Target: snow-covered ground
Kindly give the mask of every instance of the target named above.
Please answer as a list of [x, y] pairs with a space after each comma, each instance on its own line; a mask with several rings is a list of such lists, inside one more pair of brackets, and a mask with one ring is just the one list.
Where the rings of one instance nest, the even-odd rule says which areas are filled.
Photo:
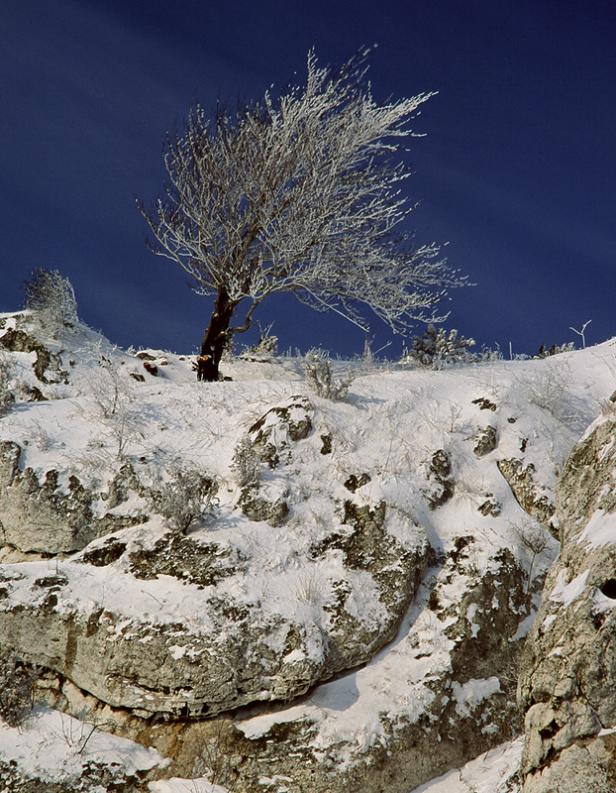
[[[65, 580], [54, 607], [59, 614], [73, 609], [87, 617], [101, 604], [115, 616], [116, 635], [126, 638], [138, 622], [152, 627], [183, 623], [189, 636], [169, 645], [169, 663], [199, 658], [194, 638], [228, 630], [211, 608], [213, 594], [249, 609], [273, 653], [283, 652], [282, 624], [300, 626], [306, 642], [287, 663], [323, 661], [337, 582], [344, 581], [348, 591], [345, 608], [364, 630], [377, 633], [389, 616], [371, 574], [346, 566], [340, 554], [328, 552], [315, 559], [312, 550], [341, 525], [336, 505], [350, 498], [349, 477], [368, 476], [351, 497], [358, 506], [388, 505], [387, 534], [404, 549], [413, 550], [428, 542], [438, 555], [450, 555], [460, 537], [471, 536], [465, 575], [429, 568], [395, 636], [364, 665], [319, 685], [297, 705], [245, 713], [236, 725], [249, 740], [266, 735], [273, 725], [299, 720], [311, 725], [311, 746], [316, 756], [337, 751], [336, 761], [342, 769], [385, 738], [385, 721], [414, 723], [435, 699], [431, 681], [449, 668], [452, 641], [446, 632], [456, 618], [443, 618], [427, 605], [436, 588], [444, 611], [463, 597], [473, 575], [480, 577], [493, 569], [495, 550], [507, 548], [530, 579], [541, 574], [557, 554], [557, 542], [548, 536], [539, 552], [519, 539], [538, 525], [521, 508], [495, 463], [502, 459], [521, 459], [534, 466], [536, 491], [551, 501], [557, 477], [570, 449], [616, 387], [616, 346], [611, 342], [541, 360], [484, 362], [437, 371], [350, 362], [356, 374], [346, 401], [332, 402], [312, 394], [303, 380], [301, 361], [286, 357], [260, 364], [234, 359], [221, 367], [231, 381], [196, 384], [191, 357], [159, 351], [119, 351], [93, 331], [82, 328], [61, 343], [45, 341], [58, 354], [61, 368], [42, 384], [33, 373], [36, 352], [10, 352], [17, 403], [0, 419], [0, 441], [12, 441], [21, 447], [20, 469], [29, 468], [41, 484], [50, 470], [58, 471], [57, 493], [70, 493], [72, 475], [95, 493], [104, 494], [121, 466], [129, 460], [146, 492], [161, 486], [178, 467], [200, 469], [217, 480], [216, 505], [209, 516], [191, 526], [189, 536], [194, 543], [214, 544], [233, 570], [209, 586], [169, 575], [135, 576], [128, 562], [132, 549], [152, 550], [169, 529], [144, 495], [133, 494], [110, 510], [103, 495], [92, 502], [95, 515], [148, 516], [149, 520], [113, 533], [127, 552], [111, 564], [95, 567], [83, 563], [83, 551], [42, 559], [9, 556], [0, 569], [12, 602], [35, 609], [42, 594], [33, 583], [51, 573]], [[40, 710], [18, 731], [0, 726], [0, 760], [13, 760], [28, 773], [56, 778], [60, 770], [75, 777], [85, 757], [113, 756], [127, 769], [145, 769], [163, 761], [153, 752], [95, 730], [80, 753], [83, 725], [75, 728], [67, 715]], [[234, 452], [259, 419], [274, 406], [286, 405], [298, 394], [312, 404], [312, 435], [296, 445], [279, 467], [261, 472], [261, 495], [288, 503], [288, 519], [278, 527], [242, 514]], [[416, 789], [415, 793], [497, 793], [515, 769], [521, 746], [515, 741]], [[500, 689], [499, 679], [490, 676], [451, 682], [457, 714], [467, 715]], [[223, 789], [202, 779], [150, 782], [151, 793], [223, 793]], [[430, 466], [437, 449], [446, 451], [455, 492], [434, 510], [429, 503], [443, 491]], [[488, 425], [494, 428], [497, 447], [481, 457], [473, 451], [479, 434]], [[18, 322], [13, 315], [0, 313], [0, 336]], [[533, 616], [521, 613], [517, 639], [529, 630]], [[475, 606], [466, 614], [472, 635], [479, 631]], [[23, 395], [30, 389], [39, 388], [47, 401], [28, 401]], [[553, 595], [564, 600], [576, 597], [571, 583]], [[110, 536], [91, 542], [84, 552], [103, 548]], [[491, 723], [477, 725], [489, 734]], [[327, 438], [332, 450], [322, 452]], [[335, 362], [342, 373], [348, 364]]]

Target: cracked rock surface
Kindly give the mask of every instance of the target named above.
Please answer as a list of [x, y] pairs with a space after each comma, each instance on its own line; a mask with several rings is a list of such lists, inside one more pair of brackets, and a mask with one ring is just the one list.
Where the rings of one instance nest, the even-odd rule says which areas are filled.
[[613, 729], [616, 725], [616, 647], [614, 641], [616, 627], [616, 419], [604, 418], [596, 423], [574, 449], [566, 464], [557, 494], [557, 512], [563, 539], [561, 554], [546, 578], [543, 602], [524, 654], [520, 680], [520, 700], [526, 712], [526, 739], [523, 759], [524, 793], [546, 793], [550, 791], [592, 791], [608, 793], [616, 788], [616, 759]]

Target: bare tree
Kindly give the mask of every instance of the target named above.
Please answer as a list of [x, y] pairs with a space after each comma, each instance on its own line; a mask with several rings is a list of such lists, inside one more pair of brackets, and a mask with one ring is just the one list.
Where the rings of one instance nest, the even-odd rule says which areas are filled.
[[167, 140], [164, 161], [168, 179], [165, 189], [149, 211], [139, 202], [139, 207], [153, 235], [153, 251], [176, 262], [191, 276], [193, 288], [198, 294], [215, 295], [214, 310], [202, 340], [197, 379], [215, 380], [226, 338], [249, 328], [256, 308], [271, 294], [291, 291], [300, 301], [319, 311], [335, 311], [364, 330], [368, 327], [360, 312], [363, 303], [396, 332], [404, 331], [412, 320], [438, 321], [437, 306], [447, 287], [461, 285], [465, 280], [447, 265], [435, 243], [417, 247], [401, 224], [413, 209], [399, 187], [411, 172], [398, 156], [404, 138], [417, 136], [409, 126], [423, 103], [433, 94], [425, 93], [409, 98], [377, 105], [366, 80], [366, 50], [336, 70], [320, 67], [313, 51], [308, 53], [306, 85], [290, 87], [276, 99], [267, 91], [262, 99], [232, 112], [220, 106], [211, 120], [200, 105], [191, 108], [183, 131]]

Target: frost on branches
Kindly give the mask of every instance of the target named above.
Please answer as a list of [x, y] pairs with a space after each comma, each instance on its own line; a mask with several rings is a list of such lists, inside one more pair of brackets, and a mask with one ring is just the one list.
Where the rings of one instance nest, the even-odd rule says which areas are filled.
[[267, 91], [262, 99], [233, 111], [220, 106], [210, 119], [199, 104], [191, 109], [182, 133], [167, 139], [164, 161], [167, 174], [166, 188], [150, 209], [139, 206], [153, 236], [153, 252], [174, 261], [189, 274], [196, 293], [215, 296], [214, 310], [202, 340], [197, 378], [215, 381], [226, 338], [249, 328], [256, 308], [271, 294], [289, 291], [314, 310], [335, 312], [366, 330], [361, 308], [366, 307], [395, 331], [405, 330], [412, 320], [437, 321], [438, 305], [447, 288], [464, 284], [464, 279], [448, 266], [435, 242], [417, 247], [402, 225], [414, 207], [401, 192], [401, 184], [411, 173], [399, 156], [407, 137], [417, 137], [410, 126], [429, 93], [380, 105], [373, 99], [366, 75], [365, 51], [336, 70], [318, 65], [314, 52], [308, 54], [306, 84], [292, 87], [276, 98]]

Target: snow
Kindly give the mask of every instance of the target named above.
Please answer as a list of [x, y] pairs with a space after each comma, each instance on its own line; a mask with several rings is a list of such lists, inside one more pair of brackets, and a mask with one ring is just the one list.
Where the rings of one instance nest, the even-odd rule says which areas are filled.
[[92, 761], [107, 765], [118, 764], [129, 774], [139, 770], [148, 770], [160, 765], [165, 765], [167, 761], [153, 749], [146, 748], [129, 740], [106, 733], [89, 724], [52, 709], [37, 707], [21, 727], [10, 727], [0, 720], [0, 758], [5, 762], [14, 761], [19, 769], [29, 776], [51, 781], [63, 781], [80, 778], [85, 763]]
[[549, 596], [550, 600], [561, 604], [567, 608], [570, 604], [583, 594], [590, 569], [587, 569], [574, 578], [567, 584], [565, 583], [566, 575], [566, 571], [562, 569], [559, 573], [554, 587]]
[[544, 620], [541, 627], [544, 632], [548, 631], [552, 625], [557, 619], [557, 615], [548, 615]]
[[606, 513], [603, 509], [598, 509], [593, 514], [584, 529], [580, 534], [578, 540], [579, 543], [586, 542], [593, 548], [614, 544], [616, 543], [616, 513]]
[[616, 605], [616, 600], [605, 595], [599, 590], [598, 590], [593, 593], [593, 600], [592, 609], [594, 614], [605, 613], [603, 612], [611, 611]]
[[152, 782], [149, 783], [148, 790], [152, 793], [229, 793], [228, 789], [218, 785], [211, 783], [206, 777], [185, 779], [174, 777], [169, 779]]
[[516, 787], [509, 787], [508, 782], [518, 769], [521, 759], [523, 739], [519, 739], [503, 744], [473, 760], [460, 769], [454, 769], [439, 777], [415, 789], [408, 793], [515, 793], [520, 789]]
[[467, 716], [485, 699], [501, 690], [500, 682], [497, 677], [492, 677], [485, 679], [470, 679], [461, 685], [455, 681], [452, 682], [452, 688], [456, 702], [456, 712], [461, 716]]

